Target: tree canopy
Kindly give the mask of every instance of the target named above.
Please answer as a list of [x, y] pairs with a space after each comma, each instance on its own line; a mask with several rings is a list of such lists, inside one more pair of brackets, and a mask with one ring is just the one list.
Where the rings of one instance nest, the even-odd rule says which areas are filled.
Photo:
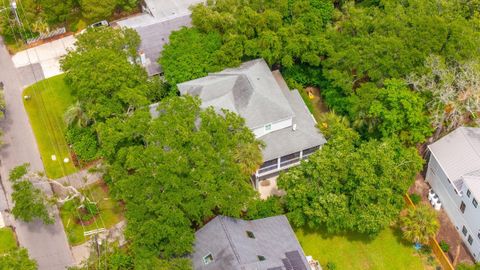
[[326, 42], [323, 36], [323, 30], [330, 21], [333, 15], [333, 3], [329, 0], [303, 0], [291, 1], [285, 0], [265, 1], [253, 0], [245, 1], [221, 0], [211, 4], [195, 6], [192, 10], [193, 29], [184, 28], [177, 32], [172, 34], [169, 45], [165, 47], [160, 60], [168, 81], [173, 84], [200, 77], [211, 71], [216, 71], [226, 67], [235, 66], [246, 60], [260, 57], [265, 59], [270, 65], [279, 64], [289, 67], [298, 62], [318, 66], [326, 50]]
[[24, 164], [13, 169], [10, 173], [9, 180], [13, 183], [12, 187], [13, 189], [12, 198], [14, 205], [12, 212], [15, 218], [28, 222], [32, 221], [37, 218], [41, 220], [46, 224], [50, 224], [55, 221], [48, 211], [47, 203], [47, 198], [43, 192], [38, 188], [37, 188], [25, 177], [28, 171], [28, 164]]
[[396, 137], [402, 142], [411, 145], [425, 141], [426, 137], [431, 135], [432, 129], [429, 117], [426, 112], [426, 108], [425, 99], [417, 93], [410, 90], [404, 81], [399, 80], [387, 79], [383, 88], [379, 88], [370, 82], [363, 85], [357, 90], [356, 95], [352, 95], [348, 100], [349, 108], [349, 116], [353, 121], [353, 126], [368, 138], [375, 138], [379, 139], [383, 138]]
[[363, 141], [359, 140], [359, 135], [345, 124], [344, 119], [329, 113], [320, 125], [328, 141], [321, 150], [309, 157], [308, 161], [280, 176], [278, 182], [279, 187], [286, 191], [285, 199], [290, 221], [297, 226], [308, 226], [314, 228], [325, 226], [330, 232], [354, 231], [371, 235], [375, 235], [397, 218], [400, 211], [404, 207], [403, 195], [412, 183], [417, 172], [421, 169], [422, 161], [415, 149], [403, 147], [399, 142], [391, 139]]
[[10, 269], [33, 270], [37, 270], [38, 268], [36, 261], [30, 259], [27, 250], [23, 248], [19, 248], [21, 249], [16, 249], [0, 256], [0, 269], [5, 270]]
[[477, 45], [480, 41], [480, 33], [477, 29], [478, 21], [474, 12], [473, 1], [463, 1], [409, 0], [405, 1], [381, 0], [377, 5], [365, 5], [349, 2], [343, 5], [341, 15], [326, 32], [329, 43], [328, 52], [323, 67], [325, 77], [331, 81], [332, 86], [340, 89], [344, 94], [349, 95], [363, 83], [369, 81], [380, 84], [387, 78], [404, 78], [410, 73], [424, 71], [424, 62], [431, 53], [443, 56], [451, 60], [461, 60], [479, 56]]
[[428, 205], [424, 204], [420, 204], [420, 205], [414, 208], [409, 208], [404, 210], [399, 219], [399, 224], [401, 229], [403, 233], [403, 237], [408, 241], [412, 243], [418, 243], [428, 245], [431, 238], [436, 236], [440, 227], [440, 224], [435, 211]]
[[69, 52], [61, 61], [61, 67], [66, 73], [65, 80], [72, 90], [72, 94], [77, 97], [79, 102], [84, 106], [87, 116], [95, 122], [104, 120], [115, 115], [119, 115], [149, 104], [148, 94], [148, 78], [144, 69], [131, 61], [140, 42], [138, 34], [132, 30], [122, 29], [98, 28], [81, 35], [76, 43], [77, 50]]
[[[182, 256], [191, 252], [194, 235], [194, 229], [218, 214], [238, 217], [255, 194], [250, 184], [250, 173], [245, 172], [242, 165], [244, 161], [238, 158], [237, 152], [249, 152], [260, 153], [260, 144], [238, 115], [225, 110], [220, 116], [212, 108], [204, 109], [200, 108], [200, 100], [187, 96], [167, 98], [161, 101], [158, 108], [159, 117], [151, 121], [148, 112], [137, 111], [132, 117], [138, 117], [134, 122], [141, 125], [140, 129], [132, 130], [130, 121], [111, 120], [102, 125], [103, 132], [99, 133], [102, 145], [109, 145], [113, 155], [109, 172], [109, 180], [114, 194], [126, 202], [128, 224], [127, 235], [131, 240], [137, 263], [143, 260], [151, 264], [151, 258], [171, 259]], [[256, 166], [260, 165], [262, 159], [258, 159]], [[110, 137], [115, 132], [117, 136]]]

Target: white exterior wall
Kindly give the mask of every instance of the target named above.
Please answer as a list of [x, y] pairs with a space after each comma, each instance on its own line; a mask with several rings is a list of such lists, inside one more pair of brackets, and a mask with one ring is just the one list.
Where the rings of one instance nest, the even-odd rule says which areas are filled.
[[[453, 184], [448, 181], [448, 178], [432, 153], [430, 157], [426, 179], [426, 180], [431, 186], [434, 192], [438, 195], [443, 207], [445, 211], [456, 228], [463, 241], [474, 257], [476, 261], [480, 261], [480, 240], [477, 235], [478, 235], [480, 228], [480, 208], [475, 208], [472, 203], [472, 198], [468, 198], [466, 195], [466, 190], [463, 191], [463, 195], [456, 193]], [[462, 198], [466, 206], [465, 213], [462, 214], [460, 209]], [[467, 228], [468, 232], [466, 236], [463, 235], [462, 230], [463, 225]], [[471, 246], [467, 240], [469, 235], [471, 235], [473, 239], [473, 243]]]
[[292, 126], [292, 118], [290, 118], [278, 122], [272, 123], [271, 124], [271, 129], [267, 131], [266, 129], [265, 131], [265, 126], [258, 128], [254, 129], [253, 132], [255, 134], [256, 138], [258, 138], [272, 132], [285, 128]]

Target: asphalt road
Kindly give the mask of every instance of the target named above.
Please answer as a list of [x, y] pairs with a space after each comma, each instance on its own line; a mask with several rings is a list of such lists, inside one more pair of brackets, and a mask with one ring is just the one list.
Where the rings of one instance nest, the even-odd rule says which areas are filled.
[[[4, 144], [0, 150], [0, 174], [2, 181], [2, 186], [5, 192], [0, 192], [0, 210], [9, 209], [12, 205], [10, 195], [12, 191], [9, 181], [7, 181], [9, 170], [16, 166], [26, 162], [30, 163], [31, 167], [34, 171], [43, 171], [43, 166], [27, 115], [23, 105], [22, 96], [23, 86], [19, 74], [15, 68], [0, 36], [0, 79], [4, 84], [5, 99], [7, 104], [6, 117], [0, 124], [4, 132], [3, 140]], [[46, 226], [40, 222], [25, 223], [20, 221], [13, 221], [13, 225], [15, 229], [20, 245], [28, 249], [30, 256], [37, 261], [40, 270], [63, 270], [67, 267], [73, 265], [73, 259], [62, 224], [57, 213], [55, 213], [56, 224]], [[51, 191], [47, 185], [44, 191]], [[7, 197], [5, 201], [5, 193]]]

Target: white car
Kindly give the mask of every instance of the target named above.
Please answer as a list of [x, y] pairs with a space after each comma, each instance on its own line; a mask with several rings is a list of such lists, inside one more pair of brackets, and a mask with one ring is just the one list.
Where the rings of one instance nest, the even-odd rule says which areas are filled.
[[86, 32], [88, 30], [86, 29], [93, 28], [102, 27], [106, 27], [110, 26], [109, 22], [105, 20], [104, 20], [97, 22], [90, 25], [86, 28], [80, 31], [78, 34], [82, 34]]

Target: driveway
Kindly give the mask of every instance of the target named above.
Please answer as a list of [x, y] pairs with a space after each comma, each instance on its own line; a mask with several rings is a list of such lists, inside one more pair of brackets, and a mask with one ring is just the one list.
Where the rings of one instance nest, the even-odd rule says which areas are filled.
[[46, 79], [62, 73], [60, 66], [59, 61], [62, 56], [66, 55], [69, 49], [74, 49], [75, 38], [73, 35], [64, 37], [32, 48], [19, 52], [12, 57], [15, 68], [31, 70], [30, 64], [41, 67], [42, 74]]
[[[4, 90], [7, 107], [6, 118], [0, 122], [0, 126], [4, 132], [3, 140], [4, 144], [0, 150], [0, 156], [1, 160], [0, 169], [0, 173], [3, 191], [0, 194], [4, 203], [0, 203], [0, 210], [4, 211], [8, 209], [12, 206], [11, 197], [12, 190], [8, 178], [8, 172], [16, 166], [26, 162], [31, 163], [31, 169], [35, 171], [43, 171], [43, 166], [27, 115], [23, 105], [22, 96], [23, 87], [18, 73], [3, 43], [3, 41], [0, 37], [0, 79], [4, 84], [5, 88]], [[55, 224], [47, 226], [40, 222], [25, 223], [20, 221], [12, 220], [20, 245], [28, 249], [30, 256], [37, 261], [40, 270], [63, 270], [68, 266], [73, 265], [73, 259], [62, 224], [57, 213], [55, 213]], [[52, 192], [48, 185], [43, 187], [46, 192]], [[27, 68], [24, 72], [29, 72]]]

